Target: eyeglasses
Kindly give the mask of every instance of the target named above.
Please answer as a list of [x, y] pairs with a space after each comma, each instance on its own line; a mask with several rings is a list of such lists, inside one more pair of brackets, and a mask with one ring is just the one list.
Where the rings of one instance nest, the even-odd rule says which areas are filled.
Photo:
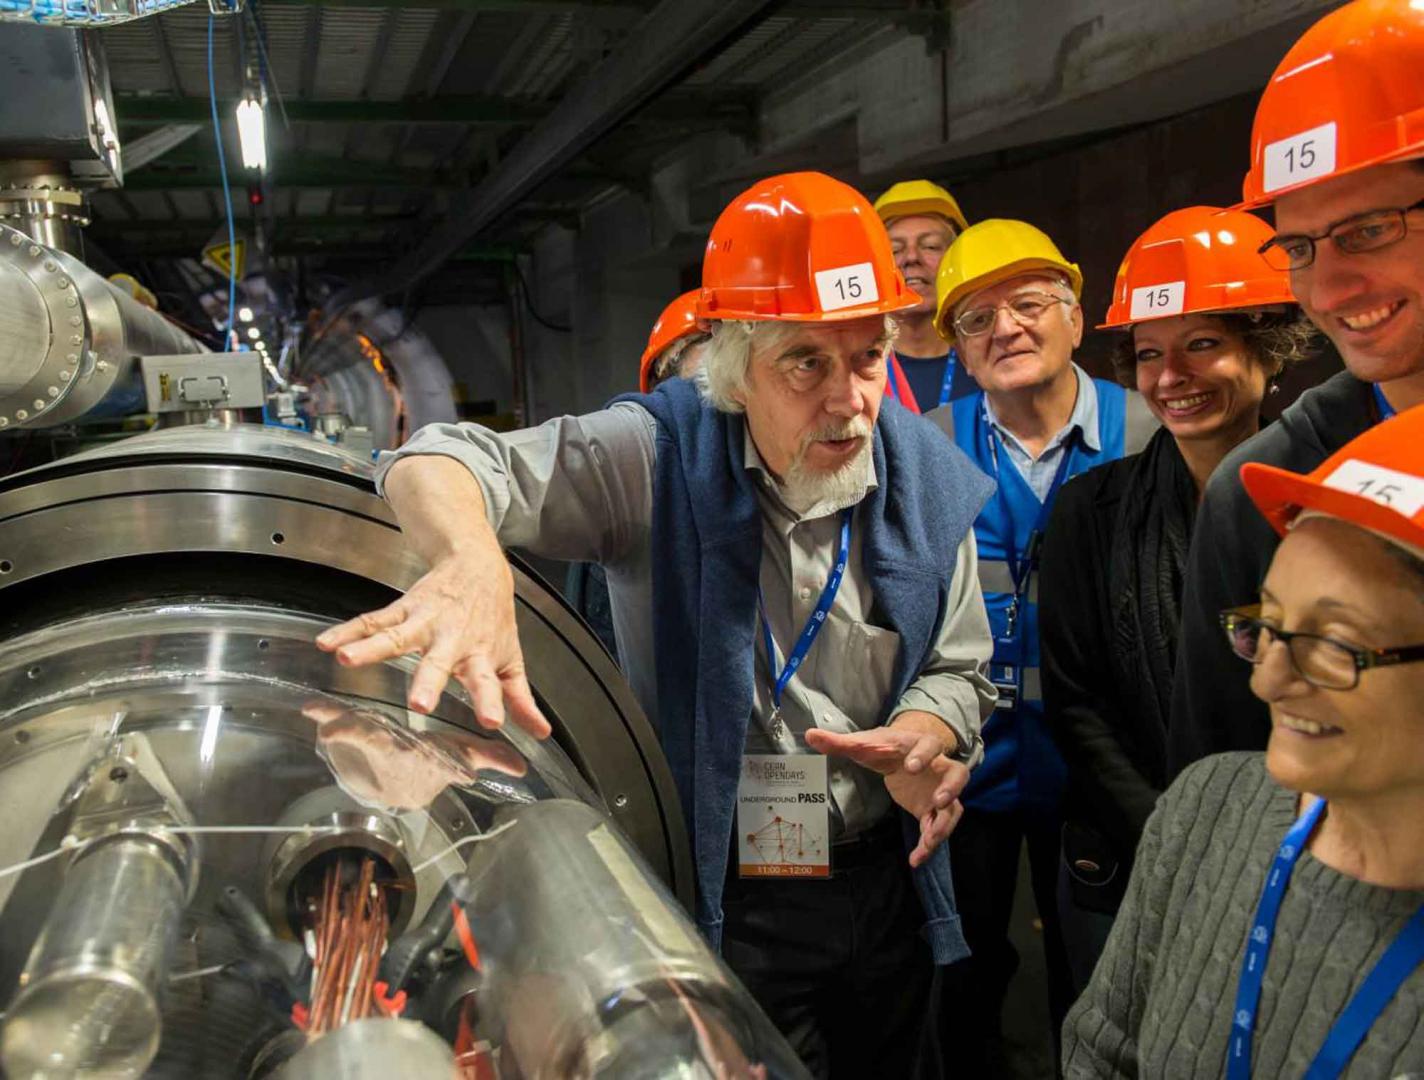
[[969, 309], [961, 313], [952, 323], [961, 337], [982, 335], [993, 327], [1000, 309], [1006, 308], [1015, 322], [1022, 326], [1035, 325], [1052, 304], [1071, 305], [1074, 301], [1038, 291], [1027, 291], [997, 305]]
[[1272, 640], [1285, 644], [1294, 671], [1307, 682], [1321, 689], [1352, 690], [1358, 685], [1361, 672], [1369, 669], [1424, 660], [1424, 644], [1388, 649], [1363, 649], [1325, 636], [1285, 631], [1261, 619], [1259, 604], [1223, 611], [1218, 618], [1233, 652], [1254, 665], [1262, 662]]
[[1406, 215], [1424, 209], [1424, 198], [1408, 207], [1372, 211], [1340, 221], [1321, 234], [1288, 234], [1274, 236], [1258, 249], [1268, 265], [1277, 270], [1299, 270], [1310, 266], [1315, 259], [1317, 242], [1328, 238], [1345, 254], [1358, 254], [1386, 247], [1403, 239], [1408, 231]]

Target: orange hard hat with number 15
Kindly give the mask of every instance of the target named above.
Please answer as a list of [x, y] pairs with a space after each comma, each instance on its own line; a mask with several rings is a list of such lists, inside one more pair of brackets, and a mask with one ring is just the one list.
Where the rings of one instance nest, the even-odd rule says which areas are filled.
[[804, 322], [840, 321], [904, 310], [921, 302], [897, 269], [885, 227], [865, 197], [851, 187], [822, 173], [806, 172], [775, 176], [761, 181], [731, 201], [712, 229], [704, 260], [698, 317], [711, 320], [778, 320]]
[[1279, 64], [1258, 104], [1251, 139], [1252, 164], [1243, 184], [1243, 208], [1265, 206], [1287, 192], [1374, 165], [1424, 156], [1424, 4], [1417, 0], [1356, 0], [1325, 15], [1301, 36]]
[[1156, 222], [1135, 241], [1120, 266], [1114, 285], [1112, 303], [1099, 329], [1128, 328], [1139, 322], [1189, 314], [1260, 308], [1295, 303], [1286, 271], [1270, 267], [1261, 257], [1258, 249], [1273, 236], [1271, 228], [1251, 213], [1199, 206], [1173, 211]]

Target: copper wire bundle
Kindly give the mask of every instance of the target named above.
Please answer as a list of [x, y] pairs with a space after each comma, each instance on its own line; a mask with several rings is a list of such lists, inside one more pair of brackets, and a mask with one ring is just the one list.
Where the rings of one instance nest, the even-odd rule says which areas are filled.
[[308, 1034], [314, 1038], [346, 1023], [379, 1014], [375, 984], [390, 927], [384, 888], [375, 884], [375, 861], [364, 857], [356, 884], [343, 884], [343, 866], [337, 862], [328, 867], [317, 903], [313, 927], [315, 950]]

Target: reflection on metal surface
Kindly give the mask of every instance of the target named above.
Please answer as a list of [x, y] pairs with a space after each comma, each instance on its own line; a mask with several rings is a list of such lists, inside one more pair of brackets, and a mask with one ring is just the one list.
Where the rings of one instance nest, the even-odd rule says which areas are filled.
[[[799, 1065], [743, 990], [704, 948], [673, 897], [690, 898], [690, 863], [673, 788], [649, 727], [595, 640], [537, 580], [515, 565], [519, 627], [532, 684], [556, 736], [539, 743], [512, 726], [493, 733], [473, 727], [464, 692], [452, 687], [428, 718], [403, 707], [413, 660], [348, 670], [314, 648], [313, 636], [331, 622], [388, 601], [422, 570], [371, 486], [369, 465], [310, 436], [260, 429], [160, 431], [0, 481], [0, 777], [8, 814], [0, 839], [0, 1053], [7, 1076], [370, 1076], [350, 1055], [376, 1062], [431, 1056], [418, 1073], [507, 1078], [545, 1076], [801, 1076]], [[442, 1036], [432, 1044], [413, 1019]]]

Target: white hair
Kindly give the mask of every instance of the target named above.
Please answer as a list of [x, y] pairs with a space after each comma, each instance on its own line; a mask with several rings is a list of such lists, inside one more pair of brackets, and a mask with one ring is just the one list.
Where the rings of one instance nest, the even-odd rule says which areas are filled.
[[[802, 329], [815, 324], [781, 320], [713, 320], [710, 340], [706, 342], [695, 380], [704, 399], [718, 411], [730, 413], [744, 412], [744, 406], [737, 398], [746, 394], [752, 354], [757, 350], [778, 353]], [[884, 319], [887, 346], [897, 334], [897, 324], [887, 315]]]

